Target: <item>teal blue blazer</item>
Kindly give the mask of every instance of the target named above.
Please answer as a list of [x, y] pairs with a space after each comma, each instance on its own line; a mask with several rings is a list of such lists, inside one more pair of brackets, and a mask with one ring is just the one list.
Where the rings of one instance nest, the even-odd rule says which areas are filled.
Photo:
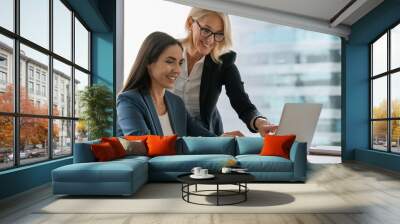
[[[148, 91], [135, 89], [135, 90], [126, 91], [120, 94], [117, 99], [117, 121], [118, 125], [117, 134], [118, 136], [127, 135], [157, 135], [164, 136], [153, 101]], [[181, 136], [217, 136], [200, 125], [195, 119], [190, 116], [185, 107], [183, 102], [180, 97], [168, 91], [165, 91], [164, 101], [165, 100], [172, 129], [176, 135]]]

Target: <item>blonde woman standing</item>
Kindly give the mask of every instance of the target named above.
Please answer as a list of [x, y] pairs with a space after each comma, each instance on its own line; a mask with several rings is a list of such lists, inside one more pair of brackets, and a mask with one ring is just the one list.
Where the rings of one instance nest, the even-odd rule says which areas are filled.
[[[223, 85], [233, 108], [241, 119], [253, 133], [259, 132], [263, 136], [268, 133], [276, 131], [277, 126], [269, 123], [266, 117], [262, 116], [255, 106], [251, 102], [247, 94], [244, 89], [240, 74], [235, 64], [236, 53], [230, 50], [232, 44], [231, 27], [229, 17], [223, 13], [197, 8], [192, 8], [186, 20], [185, 27], [188, 35], [181, 41], [184, 48], [183, 55], [184, 59], [180, 75], [178, 76], [173, 92], [182, 98], [189, 113], [204, 127], [215, 134], [220, 135], [224, 132], [221, 118], [216, 106]], [[237, 130], [231, 135], [242, 135]]]

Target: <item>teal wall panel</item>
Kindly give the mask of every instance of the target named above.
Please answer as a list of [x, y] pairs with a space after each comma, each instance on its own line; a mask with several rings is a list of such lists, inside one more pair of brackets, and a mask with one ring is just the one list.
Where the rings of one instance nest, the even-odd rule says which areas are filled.
[[114, 52], [113, 43], [113, 33], [93, 33], [91, 38], [92, 42], [92, 52], [91, 50], [92, 58], [92, 67], [93, 83], [100, 83], [104, 84], [112, 89], [114, 85], [114, 59], [113, 50]]
[[51, 171], [56, 168], [62, 166], [67, 165], [72, 163], [72, 157], [57, 160], [49, 161], [43, 163], [31, 165], [10, 170], [0, 172], [0, 199], [11, 196], [13, 195], [30, 189], [47, 183], [51, 180]]
[[345, 42], [342, 48], [343, 55], [342, 60], [344, 64], [343, 77], [343, 105], [343, 127], [342, 132], [343, 140], [342, 145], [343, 151], [342, 156], [343, 160], [356, 160], [393, 170], [399, 170], [400, 164], [400, 156], [391, 154], [373, 151], [369, 149], [370, 134], [369, 113], [370, 102], [369, 93], [369, 77], [370, 73], [369, 68], [369, 44], [385, 31], [394, 25], [400, 22], [400, 0], [386, 0], [351, 27], [351, 34], [349, 40]]

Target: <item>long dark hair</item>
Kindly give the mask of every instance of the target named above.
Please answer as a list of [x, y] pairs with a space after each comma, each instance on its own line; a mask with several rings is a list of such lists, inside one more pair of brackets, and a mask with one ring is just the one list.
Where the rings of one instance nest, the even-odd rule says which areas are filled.
[[135, 61], [132, 67], [127, 80], [122, 90], [122, 92], [134, 89], [138, 89], [142, 90], [150, 88], [150, 76], [148, 73], [147, 66], [157, 61], [157, 60], [164, 50], [170, 46], [174, 45], [178, 45], [183, 49], [181, 44], [178, 40], [167, 34], [162, 32], [154, 32], [147, 36], [142, 44]]

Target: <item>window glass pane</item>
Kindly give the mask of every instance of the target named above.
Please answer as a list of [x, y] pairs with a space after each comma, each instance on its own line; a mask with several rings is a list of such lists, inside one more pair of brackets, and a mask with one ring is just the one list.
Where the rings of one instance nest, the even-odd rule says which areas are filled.
[[75, 20], [75, 63], [81, 66], [86, 69], [89, 69], [89, 40], [89, 33], [86, 29], [76, 17]]
[[387, 71], [387, 34], [385, 34], [375, 42], [372, 46], [373, 50], [372, 55], [373, 76]]
[[391, 30], [391, 69], [394, 69], [400, 67], [400, 24]]
[[[339, 37], [282, 26], [236, 16], [231, 16], [232, 25], [234, 50], [240, 53], [235, 63], [240, 71], [246, 90], [253, 104], [257, 106], [258, 110], [274, 123], [278, 125], [284, 104], [288, 102], [296, 103], [319, 103], [323, 104], [321, 115], [313, 140], [313, 145], [340, 145], [341, 141], [341, 42]], [[256, 136], [257, 134], [251, 133], [244, 123], [237, 118], [237, 114], [230, 105], [228, 95], [221, 93], [217, 106], [220, 112], [225, 130], [239, 130], [247, 136]], [[318, 46], [318, 48], [310, 47], [311, 46]]]
[[55, 59], [53, 61], [53, 92], [52, 90], [53, 96], [53, 115], [67, 117], [72, 117], [72, 85], [71, 66], [65, 64]]
[[48, 159], [49, 158], [48, 149], [48, 119], [39, 118], [21, 117], [20, 120], [20, 154], [21, 164], [25, 164], [32, 163]]
[[391, 75], [391, 116], [393, 117], [400, 118], [400, 76], [400, 72], [398, 72], [396, 73]]
[[28, 0], [20, 0], [20, 31], [22, 36], [39, 45], [45, 48], [48, 48], [49, 42], [49, 0], [34, 0], [36, 1]]
[[83, 142], [88, 141], [88, 130], [86, 122], [84, 120], [80, 120], [75, 122], [75, 143]]
[[54, 7], [53, 15], [54, 19], [53, 24], [53, 39], [54, 37], [53, 43], [54, 43], [53, 47], [53, 51], [71, 61], [71, 50], [72, 46], [71, 42], [72, 30], [71, 17], [72, 19], [72, 12], [59, 0], [53, 0], [53, 9]]
[[13, 28], [13, 21], [14, 13], [13, 4], [13, 0], [1, 0], [0, 3], [0, 26], [9, 30], [11, 31], [15, 30]]
[[372, 127], [373, 137], [372, 135], [373, 143], [373, 149], [381, 150], [383, 151], [387, 151], [387, 121], [373, 121], [372, 123]]
[[85, 87], [89, 85], [89, 75], [80, 71], [81, 70], [75, 69], [75, 117], [79, 117], [81, 113], [80, 100], [80, 94], [85, 88]]
[[13, 118], [10, 116], [2, 116], [0, 114], [0, 166], [0, 170], [3, 169], [7, 168], [12, 167], [14, 163], [13, 148]]
[[20, 80], [21, 84], [20, 93], [20, 105], [21, 113], [30, 114], [36, 114], [47, 115], [48, 113], [49, 96], [48, 91], [48, 56], [22, 44], [21, 43], [20, 64]]
[[391, 143], [391, 151], [393, 152], [400, 153], [400, 120], [394, 120], [392, 121], [391, 122]]
[[373, 100], [373, 113], [372, 118], [387, 118], [387, 78], [386, 76], [375, 79], [374, 78], [372, 85], [373, 89], [372, 93], [373, 97], [372, 102]]
[[0, 35], [0, 111], [5, 112], [14, 112], [14, 89], [13, 56], [13, 40], [2, 35]]
[[54, 120], [53, 123], [53, 156], [55, 157], [59, 157], [72, 154], [72, 121], [70, 120]]

